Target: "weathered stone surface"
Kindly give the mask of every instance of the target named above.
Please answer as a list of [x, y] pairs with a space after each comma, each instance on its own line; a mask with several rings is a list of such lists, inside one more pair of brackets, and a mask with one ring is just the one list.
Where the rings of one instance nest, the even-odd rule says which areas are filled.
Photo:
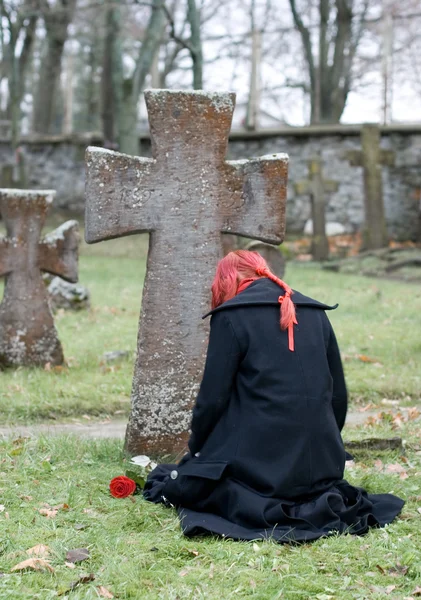
[[262, 255], [269, 265], [274, 274], [281, 278], [282, 278], [285, 272], [285, 258], [278, 246], [273, 245], [258, 241], [252, 241], [246, 245], [245, 249], [252, 251], [255, 251]]
[[102, 357], [102, 362], [109, 363], [113, 363], [121, 361], [126, 360], [129, 358], [130, 353], [127, 351], [115, 350], [117, 351], [113, 351], [105, 352]]
[[146, 92], [152, 143], [153, 159], [128, 156], [91, 147], [87, 150], [86, 217], [86, 239], [90, 243], [134, 233], [151, 232], [146, 278], [143, 292], [141, 322], [132, 392], [132, 411], [127, 431], [126, 448], [133, 454], [173, 453], [185, 447], [190, 421], [190, 410], [196, 396], [202, 373], [207, 340], [207, 324], [200, 319], [210, 304], [210, 287], [216, 265], [222, 254], [221, 233], [233, 233], [277, 244], [282, 243], [285, 227], [285, 204], [288, 158], [281, 154], [250, 160], [224, 161], [235, 100], [234, 94], [210, 94], [202, 92], [178, 92], [158, 90]]
[[[352, 167], [346, 157], [347, 150], [361, 150], [360, 137], [361, 125], [332, 125], [320, 127], [285, 127], [269, 131], [243, 132], [231, 131], [227, 158], [232, 159], [268, 154], [282, 150], [288, 153], [290, 161], [286, 216], [289, 233], [302, 233], [305, 224], [310, 217], [311, 211], [307, 196], [295, 194], [294, 183], [307, 178], [307, 163], [317, 152], [321, 152], [325, 177], [340, 182], [339, 189], [331, 196], [326, 212], [326, 222], [340, 222], [348, 233], [353, 233], [360, 229], [364, 221], [364, 182], [361, 168]], [[421, 187], [421, 127], [401, 124], [381, 126], [381, 147], [395, 152], [395, 166], [382, 170], [383, 192], [386, 219], [389, 235], [398, 239], [421, 239], [421, 223], [417, 192]], [[84, 149], [90, 144], [101, 146], [103, 141], [99, 135], [86, 135], [33, 137], [24, 139], [21, 144], [25, 151], [28, 170], [28, 187], [41, 188], [50, 186], [57, 190], [58, 197], [53, 207], [69, 211], [84, 211]], [[0, 139], [0, 164], [13, 162], [13, 155], [7, 142]], [[141, 154], [148, 157], [151, 153], [149, 135], [143, 133], [140, 140]]]
[[40, 191], [9, 189], [0, 189], [0, 213], [6, 225], [7, 236], [0, 238], [0, 276], [6, 276], [6, 281], [3, 300], [0, 306], [0, 366], [41, 365], [48, 363], [55, 365], [63, 363], [63, 354], [48, 304], [47, 291], [40, 271], [46, 271], [72, 281], [77, 281], [78, 245], [79, 239], [77, 221], [69, 221], [40, 241], [40, 237], [46, 214], [56, 192], [50, 190]]
[[365, 124], [361, 132], [361, 151], [349, 151], [347, 155], [352, 166], [363, 167], [365, 219], [362, 231], [363, 249], [374, 249], [386, 247], [388, 243], [388, 235], [385, 216], [383, 197], [382, 172], [381, 165], [393, 166], [395, 158], [394, 153], [380, 148], [380, 129], [378, 125]]
[[319, 154], [309, 162], [309, 179], [295, 183], [295, 190], [297, 194], [306, 194], [310, 195], [312, 220], [312, 240], [311, 251], [312, 255], [315, 260], [326, 260], [329, 255], [329, 245], [326, 230], [326, 194], [336, 192], [339, 186], [337, 182], [323, 179], [322, 170], [322, 162]]
[[50, 306], [52, 311], [55, 312], [60, 309], [75, 311], [85, 310], [90, 308], [90, 294], [88, 289], [84, 286], [80, 284], [71, 283], [59, 277], [53, 277], [48, 286], [48, 291]]

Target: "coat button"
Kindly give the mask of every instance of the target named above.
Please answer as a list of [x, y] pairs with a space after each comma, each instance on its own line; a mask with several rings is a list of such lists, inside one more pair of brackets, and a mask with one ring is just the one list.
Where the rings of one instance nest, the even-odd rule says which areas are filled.
[[170, 474], [171, 479], [176, 480], [178, 476], [178, 472], [175, 470], [173, 470]]

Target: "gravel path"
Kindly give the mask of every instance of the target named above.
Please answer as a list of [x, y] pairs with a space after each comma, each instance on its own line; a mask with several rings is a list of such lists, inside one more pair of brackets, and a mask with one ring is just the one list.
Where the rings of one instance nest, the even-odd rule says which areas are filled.
[[[0, 427], [0, 438], [25, 436], [72, 434], [85, 438], [124, 438], [127, 420], [110, 421], [100, 422], [97, 421], [77, 423], [56, 423], [48, 424], [20, 425], [4, 426]], [[377, 414], [380, 411], [353, 412], [349, 412], [347, 416], [347, 426], [354, 426], [364, 423], [369, 416]]]

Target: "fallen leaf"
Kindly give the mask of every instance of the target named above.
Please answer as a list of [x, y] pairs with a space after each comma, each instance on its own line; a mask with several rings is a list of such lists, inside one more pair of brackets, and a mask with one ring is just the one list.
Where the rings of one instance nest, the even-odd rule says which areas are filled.
[[185, 548], [186, 552], [187, 552], [197, 557], [198, 555], [199, 557], [199, 552], [197, 550]]
[[213, 579], [214, 575], [214, 563], [212, 563], [210, 564], [209, 573], [209, 578], [212, 579]]
[[418, 418], [421, 414], [417, 407], [412, 407], [408, 409], [408, 414], [407, 416], [408, 420], [413, 420]]
[[397, 463], [393, 464], [390, 464], [386, 465], [385, 470], [385, 472], [390, 473], [402, 473], [406, 471], [405, 467], [404, 466]]
[[114, 598], [114, 596], [108, 589], [103, 586], [99, 586], [96, 588], [99, 596], [105, 598], [110, 599]]
[[374, 466], [377, 468], [375, 469], [382, 470], [383, 468], [383, 462], [379, 459], [378, 459], [374, 461]]
[[71, 569], [75, 569], [76, 567], [77, 566], [73, 563], [65, 561], [67, 562], [63, 563], [65, 564], [65, 566]]
[[391, 576], [397, 577], [401, 575], [406, 575], [409, 569], [409, 567], [402, 565], [398, 563], [393, 567], [389, 568], [388, 571]]
[[408, 473], [404, 472], [402, 472], [402, 474], [401, 472], [399, 476], [400, 478], [400, 479], [404, 480], [408, 478], [409, 477]]
[[33, 500], [33, 497], [28, 495], [19, 495], [19, 498], [25, 501], [29, 501], [28, 502]]
[[184, 569], [180, 571], [179, 574], [180, 577], [185, 577], [188, 573], [189, 572], [188, 569]]
[[3, 512], [5, 509], [5, 505], [1, 504], [0, 505], [0, 512]]
[[413, 596], [419, 596], [417, 597], [421, 596], [421, 587], [417, 586], [415, 590], [412, 593]]
[[42, 508], [37, 511], [43, 516], [45, 516], [48, 518], [55, 518], [58, 512], [58, 509], [54, 509]]
[[375, 408], [375, 405], [372, 403], [368, 403], [368, 404], [361, 408], [359, 408], [359, 412], [365, 412], [370, 409]]
[[252, 548], [253, 546], [253, 549], [255, 552], [259, 552], [260, 550], [260, 549], [259, 545], [255, 542], [254, 541]]
[[379, 363], [379, 361], [366, 355], [357, 355], [357, 359], [365, 363]]
[[12, 572], [17, 571], [22, 571], [28, 569], [38, 571], [47, 570], [54, 573], [54, 570], [49, 563], [45, 560], [41, 558], [30, 558], [15, 565], [11, 570]]
[[389, 595], [390, 593], [396, 589], [396, 586], [394, 585], [390, 585], [385, 588], [385, 593]]
[[90, 556], [88, 549], [84, 548], [79, 548], [77, 549], [69, 550], [66, 555], [66, 559], [68, 562], [75, 563], [83, 561], [89, 558]]
[[26, 553], [31, 556], [35, 556], [41, 558], [45, 558], [49, 556], [50, 552], [50, 548], [46, 545], [43, 544], [39, 544], [26, 550]]
[[417, 512], [421, 514], [421, 507], [418, 507], [417, 510]]
[[384, 568], [377, 564], [376, 567], [380, 572], [380, 573], [384, 575], [386, 573]]
[[91, 582], [95, 580], [95, 575], [91, 573], [91, 574], [81, 576], [79, 579], [74, 581], [70, 583], [69, 587], [64, 590], [61, 591], [56, 595], [61, 596], [68, 593], [70, 591], [74, 590], [78, 585], [87, 583]]
[[77, 523], [74, 525], [74, 529], [77, 530], [81, 530], [85, 529], [89, 527], [89, 525], [81, 523]]

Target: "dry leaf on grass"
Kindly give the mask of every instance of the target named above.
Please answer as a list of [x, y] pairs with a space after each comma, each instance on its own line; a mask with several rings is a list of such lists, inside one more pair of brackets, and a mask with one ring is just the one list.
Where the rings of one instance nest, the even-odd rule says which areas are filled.
[[412, 592], [412, 596], [417, 596], [417, 597], [421, 596], [421, 587], [417, 586], [415, 590]]
[[377, 359], [369, 357], [370, 356], [364, 355], [357, 355], [357, 359], [362, 362], [369, 363], [376, 363], [381, 364]]
[[96, 588], [99, 596], [105, 598], [110, 599], [114, 598], [114, 596], [108, 589], [103, 586], [99, 586]]
[[26, 553], [30, 556], [34, 556], [40, 558], [45, 558], [49, 556], [50, 552], [50, 548], [46, 545], [42, 544], [38, 544], [26, 550]]
[[391, 576], [396, 577], [403, 575], [405, 575], [408, 573], [409, 567], [404, 565], [402, 565], [398, 563], [393, 567], [388, 568], [388, 572]]
[[380, 594], [384, 594], [389, 595], [396, 589], [396, 585], [390, 585], [385, 588], [378, 586], [373, 586], [375, 585], [371, 586], [370, 585], [370, 590], [375, 593]]
[[46, 560], [39, 558], [30, 558], [15, 565], [11, 570], [12, 572], [17, 571], [22, 571], [27, 569], [32, 570], [38, 571], [47, 570], [54, 573], [54, 569], [51, 566]]
[[421, 414], [421, 413], [417, 407], [412, 407], [410, 408], [409, 408], [407, 416], [408, 420], [414, 420], [418, 418]]
[[89, 558], [90, 556], [88, 549], [84, 548], [79, 548], [77, 549], [69, 550], [66, 555], [66, 561], [73, 563], [81, 562]]
[[76, 567], [77, 566], [73, 563], [65, 561], [65, 566], [71, 569], [75, 569]]
[[55, 518], [58, 512], [58, 509], [54, 509], [42, 508], [37, 512], [43, 516], [47, 517], [48, 518]]
[[393, 463], [395, 464], [390, 464], [386, 465], [385, 470], [386, 473], [401, 473], [406, 472], [406, 470], [404, 466], [397, 463]]
[[74, 589], [81, 584], [84, 584], [89, 583], [95, 580], [95, 576], [93, 573], [89, 573], [91, 574], [81, 576], [79, 579], [74, 581], [70, 583], [69, 587], [57, 593], [58, 597], [59, 596], [66, 594]]

